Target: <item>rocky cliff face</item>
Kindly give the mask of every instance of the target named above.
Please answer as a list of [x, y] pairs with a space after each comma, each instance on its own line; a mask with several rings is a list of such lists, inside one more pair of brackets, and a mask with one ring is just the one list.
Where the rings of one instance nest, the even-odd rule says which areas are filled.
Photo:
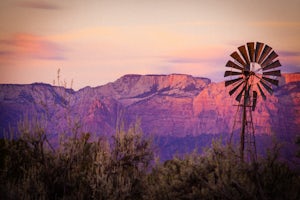
[[[9, 127], [17, 127], [17, 122], [27, 117], [30, 118], [37, 117], [42, 120], [50, 135], [55, 137], [62, 132], [67, 133], [75, 127], [81, 131], [88, 131], [98, 135], [105, 134], [113, 134], [116, 126], [123, 119], [128, 123], [133, 122], [140, 118], [142, 128], [146, 134], [177, 137], [196, 136], [203, 134], [210, 134], [231, 133], [236, 110], [235, 101], [228, 94], [223, 82], [219, 83], [212, 83], [208, 78], [198, 78], [187, 75], [171, 74], [173, 75], [126, 75], [112, 83], [94, 88], [87, 87], [75, 92], [70, 89], [55, 87], [45, 84], [15, 85], [0, 84], [0, 127], [1, 133]], [[290, 138], [300, 133], [300, 73], [295, 74], [285, 74], [281, 79], [281, 83], [272, 96], [268, 96], [266, 102], [259, 98], [256, 110], [253, 115], [256, 134], [274, 134]]]

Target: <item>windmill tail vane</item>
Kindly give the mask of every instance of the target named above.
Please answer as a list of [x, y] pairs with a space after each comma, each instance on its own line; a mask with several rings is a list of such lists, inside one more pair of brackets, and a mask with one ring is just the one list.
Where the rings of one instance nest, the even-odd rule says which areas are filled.
[[281, 76], [281, 72], [277, 68], [281, 66], [281, 62], [277, 59], [278, 55], [270, 46], [260, 42], [248, 42], [248, 43], [237, 48], [238, 50], [234, 52], [230, 55], [232, 59], [227, 62], [225, 66], [227, 69], [224, 74], [225, 79], [226, 77], [225, 85], [229, 90], [229, 95], [235, 97], [235, 99], [238, 103], [238, 111], [236, 112], [241, 114], [235, 116], [234, 127], [240, 121], [240, 156], [243, 161], [244, 157], [245, 145], [248, 152], [248, 157], [251, 157], [251, 160], [256, 160], [256, 150], [254, 128], [252, 117], [252, 111], [255, 111], [257, 103], [260, 97], [265, 101], [268, 94], [272, 95], [274, 86], [278, 86], [279, 82], [277, 78]]

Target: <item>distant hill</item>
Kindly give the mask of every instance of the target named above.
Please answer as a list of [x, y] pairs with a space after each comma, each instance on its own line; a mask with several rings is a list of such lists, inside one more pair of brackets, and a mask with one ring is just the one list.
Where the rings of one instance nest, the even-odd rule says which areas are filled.
[[[78, 91], [52, 86], [47, 84], [37, 83], [27, 85], [5, 84], [0, 84], [0, 124], [1, 136], [10, 127], [16, 130], [18, 121], [28, 118], [38, 117], [52, 140], [57, 142], [58, 135], [62, 133], [68, 133], [76, 126], [79, 131], [88, 131], [96, 135], [110, 135], [114, 133], [117, 125], [123, 120], [127, 125], [140, 119], [142, 128], [145, 134], [149, 134], [163, 138], [172, 138], [178, 141], [193, 137], [198, 138], [202, 135], [227, 135], [231, 133], [236, 109], [234, 98], [229, 96], [228, 91], [223, 82], [213, 83], [208, 79], [179, 74], [169, 75], [126, 75], [111, 83], [94, 88], [86, 87]], [[273, 96], [268, 96], [266, 102], [259, 98], [256, 110], [253, 114], [256, 135], [273, 135], [286, 141], [293, 143], [295, 136], [300, 134], [300, 73], [285, 74], [281, 77], [280, 86], [275, 89]]]

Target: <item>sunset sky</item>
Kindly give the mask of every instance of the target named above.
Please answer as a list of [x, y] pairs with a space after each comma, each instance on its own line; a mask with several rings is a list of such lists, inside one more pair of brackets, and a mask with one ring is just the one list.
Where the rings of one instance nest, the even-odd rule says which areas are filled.
[[111, 82], [125, 74], [159, 74], [182, 73], [211, 78], [214, 82], [223, 80], [224, 67], [231, 54], [239, 46], [251, 41], [259, 41], [270, 45], [279, 55], [283, 72], [300, 72], [300, 0], [294, 0], [271, 1], [265, 0], [247, 0], [243, 1], [235, 0], [220, 1], [216, 0], [104, 0], [27, 0], [1, 0], [0, 5], [0, 83], [25, 83], [42, 82], [52, 84], [60, 68], [62, 80], [70, 84], [73, 78], [73, 88], [77, 90], [86, 86], [96, 86]]

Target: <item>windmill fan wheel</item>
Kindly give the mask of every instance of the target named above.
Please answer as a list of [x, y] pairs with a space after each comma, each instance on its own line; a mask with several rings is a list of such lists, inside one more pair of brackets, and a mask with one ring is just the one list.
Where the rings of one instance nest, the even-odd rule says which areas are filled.
[[258, 94], [265, 100], [266, 98], [266, 93], [273, 94], [273, 86], [278, 86], [278, 82], [277, 77], [281, 76], [281, 72], [277, 68], [281, 66], [281, 64], [277, 58], [278, 54], [269, 46], [263, 43], [257, 42], [248, 42], [247, 44], [242, 46], [238, 47], [238, 51], [235, 51], [230, 55], [233, 60], [229, 60], [226, 64], [226, 67], [230, 69], [225, 71], [224, 77], [229, 78], [225, 82], [225, 86], [229, 88], [229, 92], [230, 96], [235, 96], [236, 101], [240, 102], [241, 100], [246, 98], [246, 100], [252, 98], [252, 110], [254, 110], [256, 106], [256, 102]]

